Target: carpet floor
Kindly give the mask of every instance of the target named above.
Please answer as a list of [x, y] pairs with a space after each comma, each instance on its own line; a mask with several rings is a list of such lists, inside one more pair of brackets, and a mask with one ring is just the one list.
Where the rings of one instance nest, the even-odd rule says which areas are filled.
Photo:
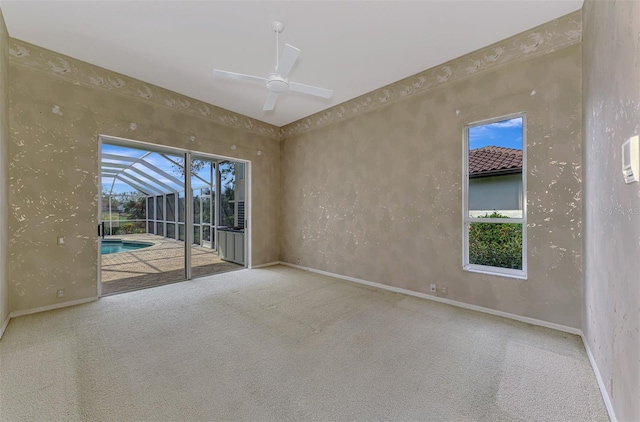
[[278, 265], [266, 269], [242, 270], [105, 298], [89, 304], [16, 318], [10, 323], [0, 344], [0, 419], [8, 421], [28, 420], [165, 421], [220, 420], [283, 421], [342, 420], [513, 421], [608, 421], [608, 417], [594, 375], [581, 342], [577, 336], [368, 287]]

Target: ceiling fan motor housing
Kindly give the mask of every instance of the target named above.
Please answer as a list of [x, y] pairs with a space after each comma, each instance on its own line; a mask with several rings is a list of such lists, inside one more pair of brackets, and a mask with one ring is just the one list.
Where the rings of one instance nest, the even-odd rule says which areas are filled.
[[267, 77], [266, 88], [271, 92], [280, 94], [289, 90], [289, 85], [287, 80], [283, 78], [273, 74]]
[[273, 21], [275, 22], [272, 22], [272, 27], [273, 31], [277, 33], [281, 33], [283, 31], [284, 27], [284, 26], [281, 22], [277, 21]]

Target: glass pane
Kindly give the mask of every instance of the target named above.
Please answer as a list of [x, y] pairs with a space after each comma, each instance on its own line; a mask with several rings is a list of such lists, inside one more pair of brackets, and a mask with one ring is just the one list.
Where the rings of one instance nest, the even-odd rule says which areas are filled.
[[[101, 261], [101, 282], [103, 295], [127, 291], [185, 279], [185, 243], [176, 240], [179, 229], [176, 225], [175, 220], [179, 212], [176, 202], [177, 192], [184, 192], [184, 155], [173, 155], [156, 151], [102, 143], [102, 174], [113, 174], [124, 173], [123, 180], [110, 178], [106, 187], [103, 182], [103, 191], [112, 197], [111, 209], [112, 221], [111, 228], [114, 235], [127, 236], [126, 240], [145, 242], [155, 246], [130, 251], [125, 248], [118, 250], [109, 249], [102, 252]], [[132, 163], [132, 157], [136, 162]], [[182, 232], [184, 237], [184, 226]]]
[[236, 167], [236, 163], [227, 161], [219, 163], [220, 185], [221, 190], [220, 195], [219, 225], [225, 227], [233, 227], [235, 224], [235, 202], [236, 180], [235, 173]]
[[523, 117], [518, 117], [511, 119], [472, 127], [468, 128], [468, 172], [469, 176], [468, 197], [468, 203], [469, 217], [485, 217], [492, 216], [497, 217], [523, 218], [523, 183], [522, 179], [523, 157]]
[[152, 220], [155, 219], [154, 212], [155, 209], [154, 204], [154, 197], [150, 197], [148, 198], [147, 199], [148, 219]]
[[120, 220], [146, 220], [146, 204], [147, 202], [145, 197], [133, 193], [131, 194], [120, 194], [117, 198], [118, 207], [117, 207]]
[[143, 221], [121, 221], [119, 225], [112, 224], [110, 231], [110, 235], [121, 235], [138, 234], [142, 234], [146, 233], [145, 222]]
[[180, 193], [179, 195], [178, 214], [178, 221], [184, 223], [185, 221], [185, 200], [184, 193]]
[[164, 196], [157, 196], [156, 199], [156, 219], [159, 220], [163, 220], [163, 202]]
[[167, 212], [166, 220], [169, 221], [175, 221], [175, 194], [167, 194], [166, 197], [166, 214]]
[[202, 198], [202, 222], [205, 223], [211, 223], [212, 205], [211, 197], [206, 196]]
[[178, 239], [182, 241], [186, 240], [185, 239], [185, 228], [184, 224], [180, 224], [178, 225], [179, 229], [179, 235]]
[[201, 216], [200, 200], [200, 196], [194, 193], [193, 204], [193, 220], [194, 224], [200, 224], [201, 222], [200, 218]]
[[166, 237], [168, 238], [175, 239], [175, 224], [173, 223], [167, 223], [166, 225], [167, 233]]
[[200, 245], [201, 241], [200, 228], [199, 224], [198, 226], [193, 225], [193, 243], [197, 245]]
[[196, 158], [191, 160], [192, 182], [192, 188], [197, 189], [204, 187], [215, 184], [212, 179], [212, 169], [214, 164], [211, 160], [203, 158], [201, 159]]
[[471, 223], [469, 226], [469, 263], [473, 264], [522, 270], [522, 224], [516, 223]]
[[[193, 161], [192, 188], [196, 197], [194, 203], [194, 217], [191, 271], [192, 276], [196, 277], [213, 274], [220, 271], [227, 271], [232, 268], [242, 268], [244, 261], [244, 233], [240, 230], [221, 232], [221, 235], [216, 236], [216, 225], [235, 226], [235, 200], [238, 194], [236, 187], [236, 172], [237, 164], [229, 161], [219, 163], [202, 158], [197, 158]], [[228, 253], [226, 259], [220, 257], [216, 248], [216, 237], [228, 239], [226, 252]], [[216, 195], [223, 198], [220, 202], [216, 203]], [[220, 187], [220, 191], [216, 193], [216, 183]], [[223, 209], [219, 209], [219, 203], [224, 203]], [[220, 215], [219, 221], [216, 221], [216, 214]], [[195, 164], [199, 162], [200, 168]]]

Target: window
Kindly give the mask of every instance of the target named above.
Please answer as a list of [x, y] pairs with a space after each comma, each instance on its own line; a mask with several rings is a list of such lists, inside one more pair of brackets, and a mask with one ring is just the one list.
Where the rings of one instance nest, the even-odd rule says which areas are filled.
[[471, 124], [466, 126], [464, 136], [463, 208], [464, 238], [463, 269], [471, 271], [522, 278], [527, 278], [526, 242], [526, 115], [522, 113]]

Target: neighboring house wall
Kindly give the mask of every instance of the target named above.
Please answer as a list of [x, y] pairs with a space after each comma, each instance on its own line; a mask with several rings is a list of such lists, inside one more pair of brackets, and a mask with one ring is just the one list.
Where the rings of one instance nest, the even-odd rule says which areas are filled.
[[7, 319], [10, 311], [9, 304], [9, 293], [7, 265], [9, 252], [8, 251], [8, 239], [9, 181], [8, 177], [9, 171], [9, 159], [8, 155], [9, 133], [9, 102], [8, 98], [9, 80], [9, 35], [7, 31], [1, 9], [0, 10], [0, 335], [5, 322]]
[[[449, 286], [449, 299], [577, 328], [581, 326], [582, 295], [581, 190], [581, 74], [580, 13], [576, 13], [358, 98], [285, 127], [282, 160], [282, 261], [428, 294], [430, 282]], [[518, 112], [527, 112], [528, 252], [529, 276], [527, 281], [462, 271], [462, 181], [463, 131], [466, 124]]]
[[[278, 214], [280, 194], [279, 182], [280, 156], [279, 129], [274, 127], [50, 51], [12, 39], [10, 103], [11, 118], [10, 169], [11, 180], [9, 229], [11, 258], [9, 262], [11, 309], [17, 311], [56, 304], [56, 289], [64, 288], [67, 301], [95, 297], [97, 289], [97, 234], [99, 181], [98, 134], [104, 134], [252, 161], [252, 251], [253, 265], [277, 261], [280, 230]], [[66, 236], [65, 247], [56, 246], [56, 236]]]
[[586, 340], [601, 374], [619, 421], [640, 421], [640, 183], [625, 184], [622, 173], [621, 146], [627, 138], [640, 133], [640, 1], [602, 1], [586, 0], [584, 6], [583, 58], [584, 84], [584, 199], [585, 303], [583, 329]]
[[510, 211], [521, 209], [522, 197], [522, 173], [497, 176], [471, 178], [469, 181], [469, 188], [468, 197], [470, 214], [472, 213], [476, 216], [481, 216], [494, 211], [501, 211], [501, 215], [518, 217], [520, 216], [510, 215]]

